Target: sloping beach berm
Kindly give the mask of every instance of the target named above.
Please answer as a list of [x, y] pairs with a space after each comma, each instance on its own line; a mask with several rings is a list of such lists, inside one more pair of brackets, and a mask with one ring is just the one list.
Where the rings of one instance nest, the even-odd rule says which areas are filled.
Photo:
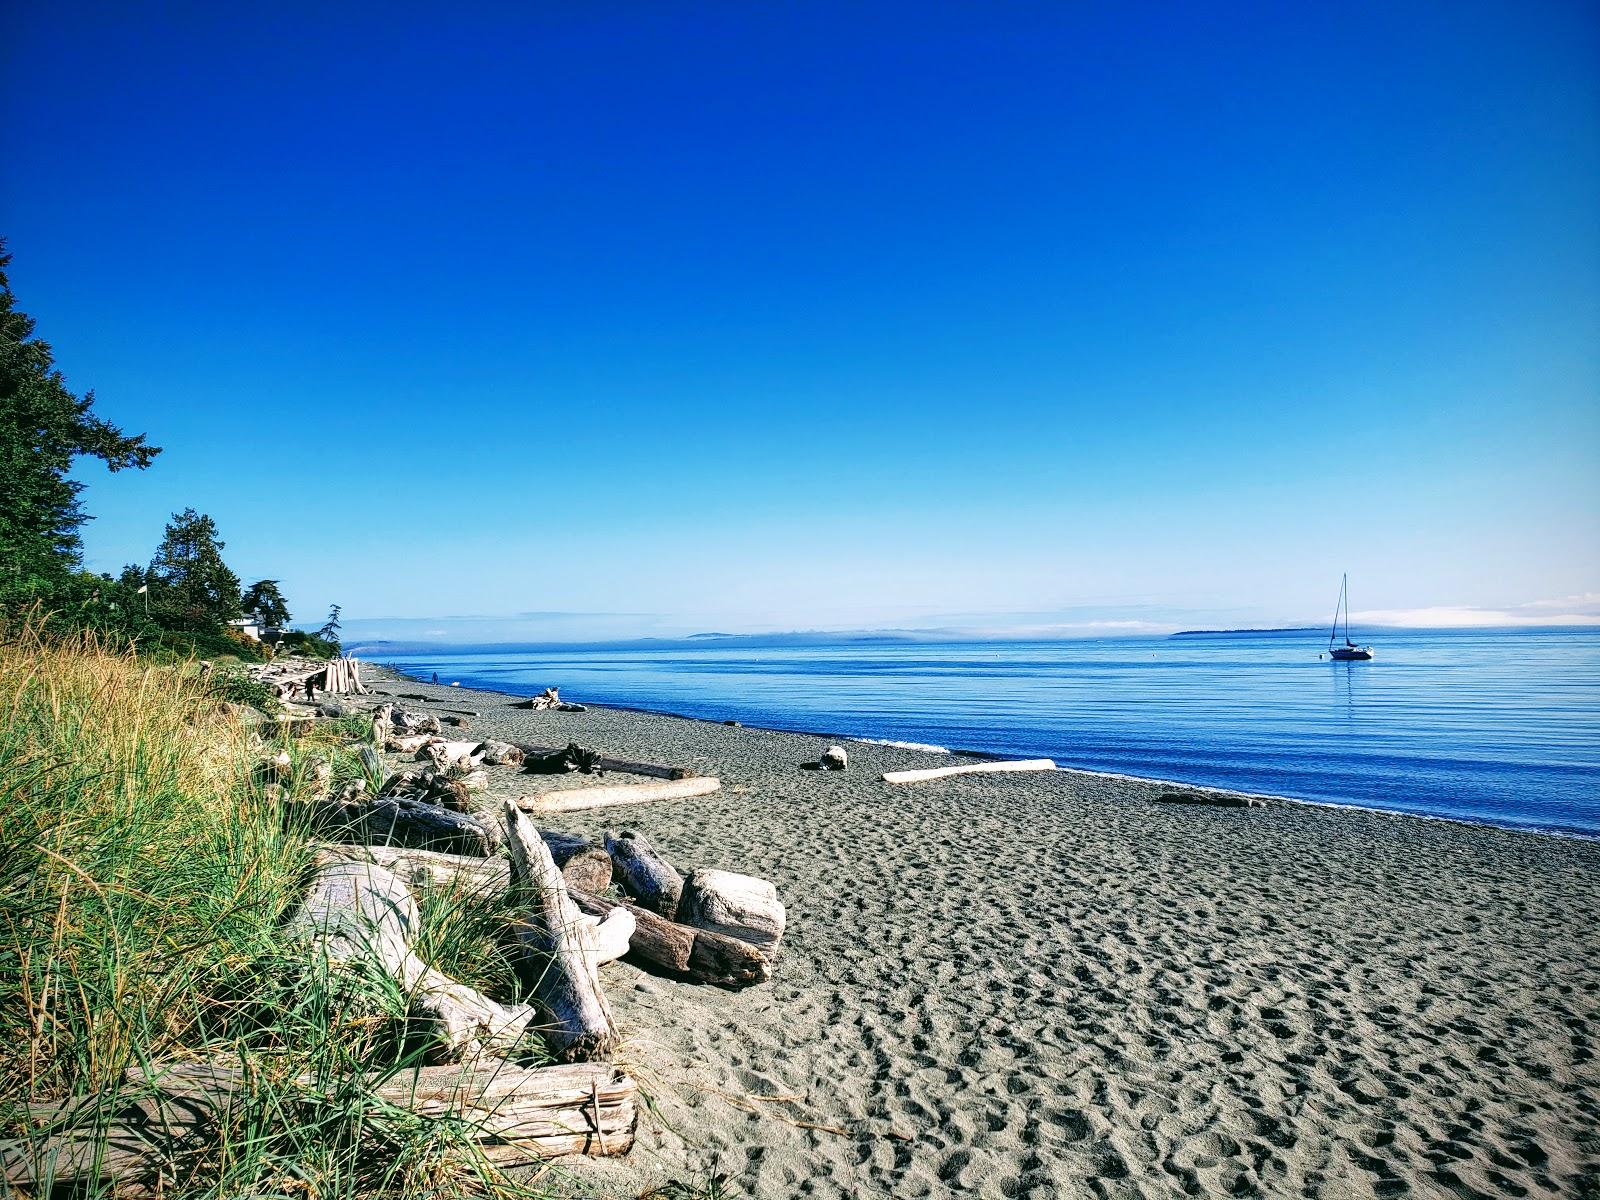
[[[1085, 773], [973, 776], [907, 786], [882, 784], [882, 770], [948, 764], [949, 756], [850, 742], [847, 773], [802, 771], [826, 739], [594, 707], [582, 714], [517, 711], [504, 695], [402, 682], [377, 683], [478, 711], [470, 735], [555, 745], [574, 740], [612, 755], [682, 765], [723, 779], [722, 791], [694, 799], [540, 819], [568, 831], [638, 828], [679, 867], [726, 867], [772, 879], [788, 908], [788, 930], [772, 984], [737, 994], [659, 979], [621, 962], [605, 968], [605, 985], [629, 1043], [623, 1056], [657, 1104], [630, 1158], [564, 1167], [583, 1194], [631, 1195], [669, 1179], [704, 1182], [715, 1168], [746, 1196], [1449, 1196], [1594, 1195], [1599, 1172], [1600, 844], [1363, 811], [1292, 805], [1234, 809], [1153, 804], [1159, 786]], [[493, 796], [594, 783], [580, 776], [547, 780], [493, 767]]]

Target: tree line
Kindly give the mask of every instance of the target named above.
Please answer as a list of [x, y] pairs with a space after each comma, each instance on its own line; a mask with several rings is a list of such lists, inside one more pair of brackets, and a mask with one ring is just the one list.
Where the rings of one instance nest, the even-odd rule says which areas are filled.
[[15, 621], [25, 613], [52, 630], [91, 629], [123, 638], [141, 648], [254, 657], [267, 652], [232, 624], [244, 616], [279, 634], [284, 643], [313, 655], [338, 653], [339, 607], [333, 605], [326, 623], [314, 634], [287, 629], [291, 615], [277, 579], [261, 579], [245, 587], [223, 558], [224, 543], [213, 518], [190, 507], [173, 516], [148, 565], [127, 565], [117, 577], [83, 570], [81, 528], [89, 518], [79, 499], [84, 485], [68, 477], [76, 457], [98, 458], [112, 471], [147, 469], [162, 451], [142, 434], [129, 435], [93, 413], [94, 393], [72, 394], [55, 363], [50, 345], [35, 335], [35, 320], [17, 308], [6, 269], [12, 258], [0, 238], [0, 619]]

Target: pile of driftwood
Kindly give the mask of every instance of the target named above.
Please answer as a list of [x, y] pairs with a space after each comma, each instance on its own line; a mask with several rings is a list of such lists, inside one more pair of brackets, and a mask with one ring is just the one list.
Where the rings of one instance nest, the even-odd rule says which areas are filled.
[[272, 686], [280, 700], [315, 702], [316, 693], [369, 695], [371, 691], [360, 679], [360, 661], [353, 657], [341, 657], [321, 663], [301, 658], [276, 659], [255, 671], [256, 678]]
[[[529, 814], [595, 809], [713, 793], [720, 781], [675, 768], [541, 747], [446, 738], [439, 717], [384, 704], [372, 711], [377, 743], [422, 764], [388, 776], [373, 795], [359, 779], [333, 791], [331, 763], [311, 755], [300, 763], [298, 789], [324, 840], [307, 896], [289, 923], [311, 960], [337, 972], [354, 963], [386, 973], [409, 999], [410, 1015], [436, 1029], [436, 1064], [371, 1080], [383, 1100], [424, 1114], [457, 1118], [492, 1161], [507, 1165], [567, 1154], [618, 1155], [632, 1148], [638, 1119], [638, 1086], [610, 1060], [619, 1036], [601, 981], [600, 966], [619, 958], [676, 979], [736, 989], [767, 982], [785, 929], [785, 909], [769, 881], [710, 868], [681, 873], [638, 832], [608, 832], [598, 839], [536, 828]], [[159, 1177], [227, 1120], [244, 1091], [240, 1069], [225, 1063], [186, 1063], [139, 1069], [110, 1111], [93, 1097], [35, 1113], [51, 1136], [2, 1147], [7, 1184], [136, 1182]], [[526, 1001], [500, 1002], [438, 971], [415, 951], [421, 920], [414, 887], [442, 883], [508, 899], [522, 914], [508, 932]], [[467, 800], [487, 765], [515, 768], [553, 753], [571, 761], [568, 770], [613, 771], [653, 777], [645, 783], [560, 788], [507, 800], [499, 813], [470, 812]], [[295, 772], [290, 754], [265, 759], [256, 773], [262, 787], [287, 789]], [[383, 763], [371, 746], [358, 749], [370, 777], [382, 777]], [[556, 1059], [557, 1065], [530, 1069], [518, 1062], [535, 1050]]]

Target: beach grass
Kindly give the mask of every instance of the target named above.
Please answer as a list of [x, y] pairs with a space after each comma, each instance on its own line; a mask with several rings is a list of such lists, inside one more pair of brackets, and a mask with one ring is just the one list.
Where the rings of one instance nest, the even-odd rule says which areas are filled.
[[[295, 797], [313, 754], [330, 758], [336, 782], [367, 771], [344, 740], [371, 734], [359, 721], [290, 746], [294, 766], [285, 789], [263, 787], [253, 770], [266, 750], [223, 699], [235, 691], [187, 665], [155, 664], [83, 636], [58, 641], [24, 627], [0, 643], [0, 1075], [0, 1138], [39, 1139], [27, 1105], [98, 1095], [105, 1121], [131, 1095], [128, 1070], [186, 1061], [233, 1063], [241, 1078], [227, 1116], [165, 1182], [165, 1195], [302, 1194], [316, 1196], [535, 1195], [484, 1162], [461, 1122], [421, 1117], [379, 1098], [382, 1079], [426, 1059], [430, 1037], [405, 1022], [406, 1000], [385, 977], [343, 970], [333, 979], [282, 934], [282, 919], [301, 898], [314, 847], [295, 817]], [[445, 968], [493, 989], [515, 986], [498, 941], [506, 914], [485, 902], [465, 904], [425, 897], [424, 948]]]

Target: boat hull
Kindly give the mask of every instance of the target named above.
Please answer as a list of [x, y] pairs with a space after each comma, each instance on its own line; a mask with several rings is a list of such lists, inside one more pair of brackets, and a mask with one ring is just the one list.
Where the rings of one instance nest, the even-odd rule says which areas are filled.
[[1334, 661], [1371, 661], [1375, 655], [1370, 647], [1359, 647], [1357, 648], [1336, 648], [1329, 651], [1329, 657]]

